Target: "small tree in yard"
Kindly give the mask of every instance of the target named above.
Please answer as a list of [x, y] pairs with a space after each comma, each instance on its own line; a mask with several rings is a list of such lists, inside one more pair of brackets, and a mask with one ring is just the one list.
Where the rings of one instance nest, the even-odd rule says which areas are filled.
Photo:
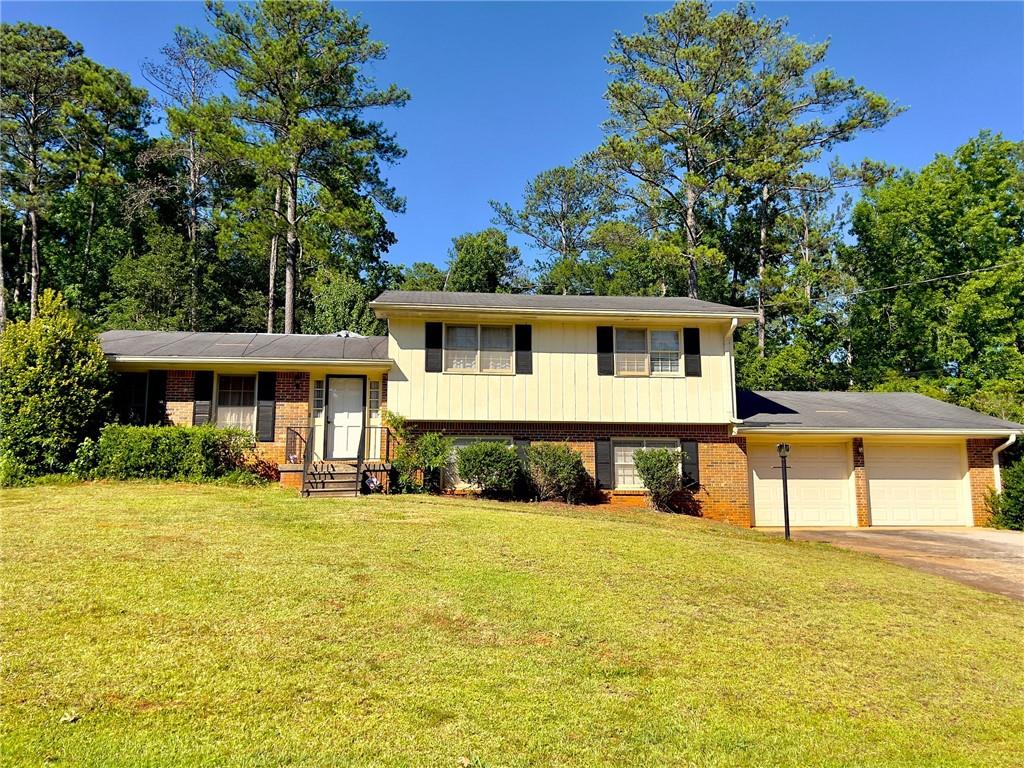
[[96, 434], [103, 419], [108, 394], [108, 370], [101, 346], [92, 331], [69, 309], [60, 294], [47, 290], [41, 298], [38, 315], [31, 321], [10, 323], [0, 336], [0, 454], [8, 464], [17, 462], [29, 476], [64, 471], [75, 456], [77, 447], [84, 438]]
[[416, 451], [423, 474], [423, 486], [431, 492], [439, 492], [443, 481], [443, 470], [451, 465], [454, 446], [454, 438], [447, 437], [439, 433], [425, 433], [416, 440]]
[[644, 449], [634, 451], [634, 463], [643, 483], [649, 494], [652, 505], [659, 510], [667, 511], [672, 509], [671, 503], [673, 495], [681, 489], [681, 457], [679, 451], [664, 449]]
[[460, 449], [457, 455], [457, 463], [458, 473], [462, 480], [477, 487], [483, 496], [492, 497], [506, 497], [511, 496], [521, 478], [522, 466], [516, 450], [510, 446], [497, 442], [477, 442]]

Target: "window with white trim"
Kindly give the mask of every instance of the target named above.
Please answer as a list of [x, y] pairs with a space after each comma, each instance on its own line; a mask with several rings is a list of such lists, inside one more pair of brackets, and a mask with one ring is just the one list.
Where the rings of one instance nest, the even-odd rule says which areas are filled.
[[221, 427], [234, 427], [255, 432], [256, 412], [256, 376], [232, 376], [220, 375], [218, 379], [217, 389], [216, 424]]
[[314, 419], [318, 419], [322, 418], [325, 406], [325, 381], [321, 379], [313, 381], [313, 411]]
[[634, 451], [642, 449], [665, 449], [679, 451], [679, 441], [662, 439], [658, 440], [651, 440], [613, 440], [613, 458], [615, 482], [615, 488], [643, 488], [643, 483], [636, 469], [634, 461]]
[[446, 487], [453, 488], [467, 488], [467, 484], [462, 482], [458, 475], [457, 468], [457, 456], [460, 449], [472, 444], [480, 442], [498, 442], [509, 446], [513, 446], [513, 438], [506, 436], [469, 436], [456, 438], [454, 442], [449, 466], [443, 472], [443, 482]]
[[381, 381], [377, 380], [370, 380], [368, 383], [368, 408], [370, 418], [377, 418], [380, 416], [381, 402]]
[[679, 329], [615, 328], [614, 342], [615, 374], [621, 376], [641, 376], [678, 375], [680, 371], [681, 343]]
[[444, 348], [444, 368], [445, 372], [468, 373], [478, 372], [487, 373], [511, 373], [513, 369], [513, 326], [473, 325], [445, 325]]

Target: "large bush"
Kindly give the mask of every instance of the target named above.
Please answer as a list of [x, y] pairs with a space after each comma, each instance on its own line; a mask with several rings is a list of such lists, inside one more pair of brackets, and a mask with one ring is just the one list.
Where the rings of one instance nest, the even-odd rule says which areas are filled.
[[1001, 469], [1002, 493], [998, 495], [992, 493], [988, 500], [989, 508], [992, 514], [991, 526], [1016, 530], [1024, 530], [1024, 458]]
[[198, 482], [213, 480], [240, 473], [260, 474], [262, 463], [255, 456], [255, 438], [250, 432], [234, 429], [224, 429], [211, 426], [185, 427], [146, 427], [112, 424], [103, 428], [98, 441], [84, 441], [73, 467], [79, 476], [116, 479], [159, 479]]
[[652, 504], [657, 510], [671, 510], [672, 496], [681, 489], [680, 456], [679, 451], [664, 449], [639, 449], [634, 452], [634, 464], [644, 486], [647, 490]]
[[527, 450], [527, 468], [530, 478], [539, 498], [543, 500], [556, 499], [575, 504], [584, 500], [592, 490], [591, 479], [585, 468], [581, 455], [565, 444], [557, 443], [538, 443], [530, 446]]
[[512, 495], [522, 478], [522, 464], [515, 449], [503, 443], [483, 441], [470, 444], [460, 449], [457, 455], [457, 468], [460, 478], [465, 482], [476, 487], [482, 495], [490, 497], [507, 497]]
[[108, 394], [108, 367], [101, 347], [94, 334], [77, 315], [70, 311], [60, 295], [48, 290], [41, 296], [38, 316], [32, 321], [9, 323], [0, 336], [0, 453], [6, 457], [5, 462], [23, 467], [28, 474], [37, 475], [64, 471], [75, 456], [77, 446], [85, 437], [96, 434], [103, 420]]

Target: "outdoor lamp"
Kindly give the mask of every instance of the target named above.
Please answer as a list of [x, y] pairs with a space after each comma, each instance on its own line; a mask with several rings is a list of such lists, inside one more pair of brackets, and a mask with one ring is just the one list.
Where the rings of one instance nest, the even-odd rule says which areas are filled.
[[778, 443], [777, 446], [777, 451], [780, 458], [787, 458], [790, 453], [790, 445], [787, 443]]
[[788, 495], [788, 468], [787, 459], [790, 453], [790, 444], [783, 442], [777, 445], [777, 451], [781, 461], [781, 472], [783, 503], [784, 529], [784, 535], [786, 540], [790, 540], [791, 536], [790, 525], [790, 519]]

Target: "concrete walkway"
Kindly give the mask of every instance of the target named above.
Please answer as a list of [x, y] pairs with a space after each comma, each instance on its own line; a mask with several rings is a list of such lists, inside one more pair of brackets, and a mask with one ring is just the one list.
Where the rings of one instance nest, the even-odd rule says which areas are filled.
[[793, 539], [819, 541], [854, 550], [871, 553], [893, 562], [923, 571], [940, 575], [980, 589], [1024, 601], [1024, 532], [1008, 531], [982, 528], [879, 528], [847, 529], [794, 529]]

